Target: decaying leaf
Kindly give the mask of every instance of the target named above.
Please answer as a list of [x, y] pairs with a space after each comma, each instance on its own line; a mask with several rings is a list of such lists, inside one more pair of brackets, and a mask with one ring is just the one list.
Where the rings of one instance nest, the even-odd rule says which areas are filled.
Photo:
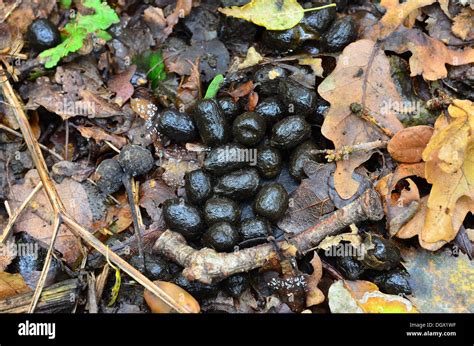
[[295, 234], [300, 233], [316, 223], [321, 216], [333, 211], [335, 207], [329, 196], [329, 192], [328, 179], [335, 168], [333, 163], [331, 164], [317, 164], [313, 165], [311, 176], [307, 179], [303, 179], [300, 185], [295, 191], [291, 193], [289, 207], [283, 218], [278, 223], [278, 227], [288, 233]]
[[[14, 227], [15, 232], [26, 232], [38, 241], [40, 245], [49, 246], [51, 237], [53, 230], [53, 212], [49, 202], [44, 191], [40, 191], [31, 202], [29, 206], [19, 217]], [[92, 208], [89, 202], [88, 195], [83, 185], [74, 180], [66, 177], [60, 184], [55, 184], [59, 195], [63, 202], [65, 208], [76, 221], [85, 227], [91, 228], [93, 220], [93, 211], [100, 214], [99, 203]], [[55, 249], [63, 254], [63, 259], [71, 266], [77, 265], [81, 255], [80, 245], [80, 240], [75, 236], [62, 224], [55, 243]], [[31, 170], [26, 174], [24, 182], [20, 184], [13, 185], [8, 201], [13, 209], [17, 208], [27, 197], [38, 183], [40, 181], [36, 170]]]
[[474, 267], [468, 257], [460, 252], [458, 256], [452, 256], [449, 250], [438, 252], [433, 252], [412, 248], [402, 248], [402, 255], [405, 261], [404, 265], [410, 275], [409, 282], [412, 289], [413, 295], [411, 299], [417, 307], [423, 313], [474, 313]]
[[32, 290], [28, 287], [23, 278], [20, 274], [11, 274], [0, 270], [0, 299], [6, 298], [31, 291]]
[[77, 126], [78, 131], [80, 132], [82, 136], [89, 139], [91, 138], [98, 142], [104, 141], [108, 141], [120, 150], [127, 142], [126, 138], [118, 135], [108, 133], [102, 129], [98, 127], [93, 127]]
[[422, 161], [422, 153], [430, 139], [433, 133], [433, 127], [421, 125], [407, 128], [404, 129], [395, 134], [388, 144], [387, 149], [392, 157], [399, 162], [408, 163], [416, 163]]
[[342, 242], [346, 242], [350, 244], [355, 248], [359, 247], [362, 243], [362, 237], [358, 234], [359, 232], [358, 228], [354, 225], [351, 225], [352, 231], [349, 233], [343, 233], [338, 235], [326, 237], [318, 246], [318, 249], [327, 250], [334, 246], [336, 246]]
[[[335, 69], [320, 85], [318, 89], [319, 94], [332, 105], [325, 118], [322, 128], [323, 135], [334, 143], [336, 151], [344, 146], [348, 146], [388, 138], [379, 129], [351, 112], [350, 105], [354, 103], [365, 103], [365, 107], [373, 112], [379, 124], [394, 133], [404, 128], [389, 105], [402, 101], [391, 78], [389, 62], [383, 51], [377, 48], [373, 41], [367, 40], [359, 40], [346, 47], [339, 58]], [[358, 191], [359, 183], [353, 179], [352, 175], [355, 169], [370, 158], [373, 152], [358, 152], [350, 155], [348, 160], [338, 161], [334, 177], [335, 187], [340, 196], [344, 199], [348, 199]]]
[[393, 295], [385, 294], [379, 291], [376, 285], [368, 281], [357, 280], [357, 281], [338, 280], [330, 286], [328, 294], [329, 306], [332, 313], [417, 313], [418, 311], [411, 302], [407, 299], [397, 295]]
[[384, 49], [392, 51], [401, 54], [410, 51], [412, 55], [409, 60], [411, 76], [422, 75], [424, 79], [432, 81], [446, 77], [448, 73], [445, 64], [456, 66], [468, 64], [474, 62], [474, 48], [467, 47], [462, 50], [454, 50], [449, 48], [440, 41], [430, 37], [418, 29], [407, 29], [402, 27], [391, 34], [384, 42]]
[[[456, 211], [460, 198], [464, 196], [474, 201], [474, 104], [469, 101], [454, 100], [448, 111], [451, 117], [450, 121], [442, 114], [435, 123], [435, 131], [423, 153], [423, 159], [426, 163], [425, 168], [426, 180], [433, 185], [428, 199], [426, 215], [420, 238], [424, 242], [429, 243], [448, 242], [454, 239], [459, 229], [453, 227], [453, 217]], [[462, 220], [469, 210], [474, 212], [474, 209], [466, 209]]]

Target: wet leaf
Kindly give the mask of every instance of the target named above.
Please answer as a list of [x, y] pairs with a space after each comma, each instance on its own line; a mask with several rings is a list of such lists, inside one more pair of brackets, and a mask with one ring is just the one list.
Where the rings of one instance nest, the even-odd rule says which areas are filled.
[[115, 97], [114, 102], [120, 106], [127, 102], [134, 93], [134, 86], [129, 82], [136, 70], [136, 65], [131, 65], [127, 70], [121, 73], [114, 76], [108, 81], [108, 85], [109, 89], [115, 93]]
[[[395, 133], [403, 128], [394, 111], [386, 105], [401, 103], [401, 98], [391, 78], [389, 62], [383, 51], [378, 49], [371, 40], [359, 40], [346, 47], [339, 59], [335, 69], [320, 85], [318, 89], [319, 94], [331, 104], [330, 108], [325, 118], [322, 128], [323, 135], [334, 143], [336, 151], [344, 146], [348, 146], [388, 138], [380, 130], [351, 112], [350, 106], [353, 102], [362, 104], [365, 89], [365, 105], [368, 110], [372, 110], [373, 115], [380, 125]], [[355, 169], [370, 158], [372, 151], [352, 153], [347, 160], [338, 161], [334, 178], [335, 187], [339, 195], [344, 199], [352, 197], [358, 190], [360, 183], [354, 180], [352, 175]]]
[[400, 296], [385, 294], [379, 291], [377, 286], [371, 282], [359, 280], [355, 281], [339, 280], [331, 285], [328, 292], [329, 306], [332, 313], [417, 313], [418, 311], [409, 300]]
[[32, 290], [28, 287], [23, 278], [20, 274], [11, 274], [0, 270], [0, 299], [3, 299], [31, 291]]
[[458, 256], [454, 256], [447, 250], [433, 253], [433, 252], [412, 248], [402, 248], [402, 255], [405, 261], [404, 265], [410, 275], [409, 282], [412, 289], [413, 295], [411, 299], [422, 313], [474, 313], [474, 267], [468, 257], [460, 252]]
[[243, 62], [238, 65], [239, 70], [247, 68], [254, 66], [258, 64], [263, 60], [263, 56], [257, 52], [255, 48], [254, 47], [250, 47], [247, 52], [247, 54]]

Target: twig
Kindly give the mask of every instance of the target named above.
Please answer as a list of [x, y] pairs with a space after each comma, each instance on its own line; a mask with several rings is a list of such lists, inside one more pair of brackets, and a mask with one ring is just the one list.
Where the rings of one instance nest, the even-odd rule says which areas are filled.
[[[17, 121], [20, 127], [23, 137], [32, 157], [41, 180], [45, 191], [53, 209], [53, 213], [58, 218], [77, 236], [81, 237], [88, 245], [93, 247], [104, 256], [106, 256], [123, 271], [162, 300], [168, 305], [178, 312], [186, 313], [191, 312], [186, 306], [178, 302], [115, 253], [111, 251], [101, 242], [93, 236], [91, 232], [76, 222], [65, 209], [64, 206], [50, 177], [40, 148], [30, 126], [22, 104], [15, 94], [11, 85], [7, 77], [3, 73], [3, 67], [0, 66], [0, 84], [5, 100], [11, 105]], [[43, 271], [47, 269], [45, 264]], [[53, 241], [50, 246], [54, 246]]]
[[336, 150], [337, 149], [311, 150], [311, 154], [317, 155], [320, 154], [325, 154], [325, 158], [329, 161], [327, 162], [347, 160], [351, 154], [358, 152], [366, 152], [371, 151], [375, 149], [382, 148], [386, 147], [388, 145], [388, 141], [378, 140], [377, 141], [362, 143], [351, 146], [343, 146]]
[[110, 271], [110, 267], [108, 263], [106, 263], [103, 268], [102, 272], [99, 275], [96, 280], [95, 290], [96, 294], [96, 299], [99, 303], [102, 298], [102, 296], [107, 280]]
[[96, 293], [96, 279], [92, 271], [91, 273], [87, 273], [88, 293], [88, 309], [89, 313], [97, 313], [98, 311], [98, 307]]
[[31, 302], [28, 312], [33, 313], [35, 309], [42, 292], [49, 270], [51, 262], [54, 249], [54, 244], [56, 240], [62, 222], [61, 218], [61, 214], [57, 214], [54, 221], [53, 230], [49, 247], [44, 261], [44, 265], [37, 283]]
[[27, 206], [37, 193], [41, 190], [43, 186], [42, 182], [39, 182], [23, 202], [13, 213], [10, 217], [8, 223], [5, 228], [4, 228], [1, 236], [0, 237], [0, 244], [4, 244], [6, 240], [9, 236], [11, 232], [12, 228], [16, 221], [19, 216], [22, 212]]
[[[208, 248], [196, 250], [188, 245], [181, 234], [167, 230], [157, 240], [154, 247], [155, 251], [184, 267], [183, 274], [188, 280], [198, 280], [204, 283], [210, 283], [221, 280], [231, 275], [252, 270], [261, 267], [277, 254], [272, 244], [264, 244], [231, 253], [219, 253], [212, 249]], [[341, 233], [343, 229], [351, 224], [367, 220], [381, 220], [384, 215], [381, 198], [375, 190], [369, 188], [363, 195], [344, 207], [320, 219], [317, 224], [288, 240], [279, 241], [278, 244], [283, 253], [294, 257], [296, 252], [303, 254], [313, 248], [328, 236]]]
[[[57, 153], [50, 149], [44, 145], [40, 143], [38, 143], [39, 147], [44, 150], [48, 152], [52, 155], [59, 160], [63, 160], [63, 157]], [[23, 138], [23, 135], [20, 133], [2, 124], [0, 124], [0, 129], [1, 129], [14, 135], [20, 138]]]

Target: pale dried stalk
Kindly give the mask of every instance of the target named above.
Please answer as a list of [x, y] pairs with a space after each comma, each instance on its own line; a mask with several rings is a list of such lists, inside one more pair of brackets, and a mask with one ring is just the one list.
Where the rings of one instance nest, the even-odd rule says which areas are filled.
[[[141, 273], [112, 251], [111, 251], [101, 242], [93, 236], [91, 232], [79, 224], [69, 215], [64, 206], [50, 177], [40, 148], [33, 134], [22, 104], [17, 97], [7, 77], [1, 73], [4, 68], [0, 66], [0, 83], [3, 94], [7, 103], [11, 105], [24, 139], [37, 170], [48, 198], [51, 204], [54, 215], [58, 218], [77, 236], [83, 239], [88, 245], [93, 247], [104, 256], [106, 256], [123, 271], [178, 312], [187, 313], [191, 312], [190, 310], [175, 300], [164, 291], [158, 287]], [[42, 271], [46, 271], [46, 261]], [[50, 246], [55, 246], [52, 241]]]
[[[212, 249], [208, 248], [197, 250], [189, 246], [181, 234], [167, 230], [157, 239], [154, 248], [156, 252], [179, 264], [184, 267], [183, 274], [188, 280], [198, 280], [204, 283], [210, 283], [221, 280], [231, 275], [252, 270], [261, 267], [277, 254], [272, 244], [264, 244], [231, 253], [219, 253]], [[312, 249], [328, 236], [340, 233], [349, 225], [366, 220], [381, 220], [384, 215], [381, 198], [375, 190], [369, 189], [363, 195], [344, 207], [321, 218], [316, 225], [300, 233], [288, 240], [277, 242], [283, 253], [293, 257], [296, 252], [303, 254]]]

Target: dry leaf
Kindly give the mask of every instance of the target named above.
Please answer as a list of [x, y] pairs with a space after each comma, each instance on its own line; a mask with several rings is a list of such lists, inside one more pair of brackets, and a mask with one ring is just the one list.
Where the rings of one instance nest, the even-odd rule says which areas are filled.
[[412, 55], [409, 60], [411, 76], [422, 75], [425, 80], [438, 80], [447, 76], [446, 64], [456, 66], [468, 64], [474, 62], [474, 48], [467, 47], [462, 50], [455, 50], [447, 48], [442, 42], [430, 37], [418, 29], [412, 29], [400, 28], [387, 37], [384, 43], [384, 49], [392, 51], [401, 54], [410, 51]]
[[195, 170], [199, 168], [199, 166], [196, 162], [177, 159], [173, 158], [165, 159], [161, 165], [161, 166], [165, 171], [162, 176], [163, 181], [169, 186], [177, 188], [184, 185], [184, 177], [185, 173]]
[[399, 0], [382, 0], [379, 4], [387, 10], [377, 25], [376, 31], [380, 30], [378, 34], [380, 38], [384, 38], [396, 30], [411, 13], [419, 8], [433, 4], [437, 0], [408, 0], [404, 2], [399, 2]]
[[82, 136], [89, 139], [92, 138], [98, 143], [102, 141], [108, 141], [120, 150], [127, 142], [126, 138], [118, 135], [108, 133], [102, 129], [98, 127], [94, 127], [76, 126], [77, 130], [81, 133]]
[[408, 279], [413, 293], [412, 301], [416, 304], [417, 308], [423, 313], [474, 313], [474, 266], [467, 256], [461, 253], [457, 256], [452, 256], [448, 250], [435, 253], [418, 249], [412, 247], [410, 248], [402, 248], [402, 255], [404, 259], [404, 265], [410, 275]]
[[[49, 246], [53, 229], [53, 211], [47, 198], [44, 191], [40, 191], [19, 217], [14, 227], [16, 232], [26, 232], [44, 246]], [[66, 178], [59, 184], [55, 184], [57, 190], [59, 195], [62, 200], [66, 210], [78, 223], [87, 228], [92, 226], [93, 218], [93, 214], [86, 191], [83, 185], [70, 178]], [[80, 245], [80, 240], [70, 231], [65, 226], [61, 226], [55, 244], [55, 249], [60, 252], [67, 264], [73, 266], [77, 265], [81, 255]], [[23, 202], [40, 180], [36, 170], [31, 170], [26, 174], [24, 182], [20, 184], [13, 185], [8, 201], [14, 210]], [[96, 212], [100, 214], [98, 202], [94, 207]]]
[[[425, 222], [421, 234], [421, 241], [428, 243], [449, 242], [455, 238], [459, 228], [453, 228], [453, 219], [457, 206], [458, 201], [463, 195], [474, 201], [474, 104], [469, 101], [454, 100], [453, 104], [449, 106], [448, 111], [452, 118], [450, 123], [443, 114], [436, 120], [434, 133], [423, 154], [423, 159], [426, 163], [425, 168], [425, 173], [427, 181], [432, 184], [432, 188], [428, 200]], [[474, 209], [467, 209], [465, 216], [469, 210], [473, 213]]]
[[228, 93], [234, 100], [234, 101], [238, 101], [239, 98], [249, 95], [253, 90], [254, 88], [253, 81], [249, 81], [241, 84], [239, 86]]
[[328, 292], [329, 306], [332, 313], [417, 313], [418, 311], [409, 300], [400, 296], [385, 294], [379, 291], [377, 286], [371, 282], [359, 280], [355, 281], [339, 280], [331, 285]]
[[254, 66], [258, 64], [263, 60], [263, 56], [258, 53], [254, 47], [250, 47], [247, 52], [247, 53], [246, 57], [244, 61], [237, 66], [239, 70]]
[[3, 299], [31, 291], [32, 290], [28, 287], [23, 278], [20, 274], [12, 274], [2, 271], [0, 273], [0, 299]]
[[[336, 151], [343, 147], [388, 138], [380, 130], [351, 112], [350, 105], [355, 102], [361, 104], [363, 100], [363, 90], [366, 90], [365, 97], [365, 105], [367, 109], [372, 111], [380, 125], [394, 133], [404, 128], [389, 105], [403, 102], [391, 78], [389, 62], [382, 50], [377, 49], [373, 41], [367, 40], [359, 40], [346, 47], [339, 58], [335, 69], [320, 85], [318, 89], [319, 94], [331, 104], [330, 108], [325, 118], [322, 128], [323, 135], [334, 143]], [[339, 195], [344, 199], [348, 199], [357, 192], [360, 183], [353, 179], [352, 175], [355, 169], [370, 158], [373, 152], [359, 152], [351, 154], [348, 160], [338, 161], [334, 177], [335, 187]]]
[[161, 215], [161, 204], [165, 202], [168, 199], [175, 198], [176, 196], [173, 189], [168, 186], [161, 180], [152, 179], [147, 181], [140, 185], [140, 194], [139, 205], [144, 208], [145, 208], [148, 214], [153, 221], [156, 222], [160, 221]]
[[455, 17], [453, 22], [452, 31], [455, 35], [466, 41], [474, 39], [474, 11], [471, 7], [466, 7], [462, 9], [460, 14]]
[[296, 190], [290, 194], [290, 201], [288, 210], [283, 217], [278, 223], [278, 227], [284, 231], [291, 234], [296, 234], [301, 232], [314, 225], [321, 216], [331, 212], [336, 208], [329, 196], [329, 192], [328, 181], [329, 177], [335, 168], [333, 163], [331, 164], [316, 164], [308, 179], [304, 179]]
[[322, 303], [325, 299], [325, 297], [321, 290], [317, 287], [322, 277], [323, 273], [323, 269], [321, 260], [316, 252], [314, 252], [314, 256], [310, 263], [313, 268], [313, 273], [306, 278], [307, 287], [306, 300], [306, 306], [308, 307]]
[[121, 106], [128, 101], [134, 92], [134, 88], [130, 81], [136, 70], [136, 65], [131, 65], [128, 69], [123, 72], [112, 77], [108, 82], [108, 88], [115, 93], [115, 97], [114, 102], [119, 106]]
[[184, 105], [185, 110], [189, 110], [192, 105], [198, 100], [201, 99], [201, 86], [199, 64], [199, 58], [196, 58], [196, 61], [192, 64], [192, 68], [191, 73], [188, 78], [186, 76], [184, 83], [180, 84], [178, 88], [177, 102], [177, 106]]
[[421, 155], [433, 133], [433, 128], [429, 126], [422, 125], [406, 128], [395, 134], [388, 144], [387, 149], [393, 159], [400, 162], [407, 163], [415, 163], [423, 161]]
[[323, 67], [322, 66], [322, 59], [320, 58], [304, 58], [302, 59], [298, 59], [298, 64], [303, 65], [310, 66], [315, 76], [322, 77], [323, 77], [324, 71]]

